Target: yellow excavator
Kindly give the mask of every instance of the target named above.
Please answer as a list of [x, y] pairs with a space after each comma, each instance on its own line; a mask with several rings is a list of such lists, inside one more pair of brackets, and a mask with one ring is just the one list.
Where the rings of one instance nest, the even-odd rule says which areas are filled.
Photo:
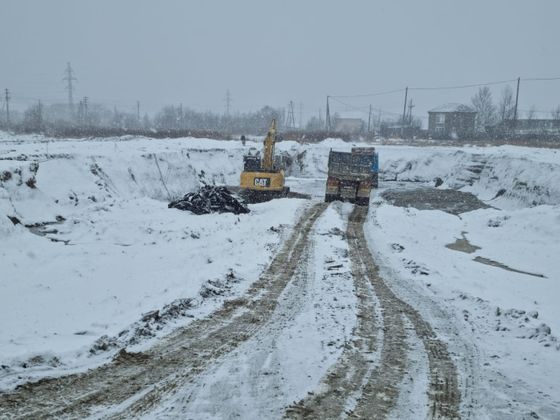
[[248, 201], [253, 203], [267, 201], [271, 199], [288, 196], [289, 188], [285, 186], [284, 170], [275, 164], [274, 153], [276, 138], [276, 120], [273, 119], [264, 142], [263, 155], [262, 160], [259, 153], [244, 155], [244, 169], [240, 177], [240, 183], [241, 195]]

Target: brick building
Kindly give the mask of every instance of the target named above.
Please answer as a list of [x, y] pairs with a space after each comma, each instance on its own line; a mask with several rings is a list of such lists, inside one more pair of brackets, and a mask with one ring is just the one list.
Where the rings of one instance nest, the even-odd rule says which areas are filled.
[[470, 107], [462, 104], [454, 103], [449, 103], [428, 111], [429, 116], [428, 131], [431, 136], [437, 138], [460, 138], [465, 137], [473, 133], [475, 129], [475, 123], [476, 111]]

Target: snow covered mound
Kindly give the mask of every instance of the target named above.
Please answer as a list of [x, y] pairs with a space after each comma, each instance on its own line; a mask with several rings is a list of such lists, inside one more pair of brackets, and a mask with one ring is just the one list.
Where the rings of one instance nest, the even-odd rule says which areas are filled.
[[195, 214], [223, 213], [228, 212], [236, 214], [244, 214], [250, 212], [249, 208], [244, 205], [234, 197], [230, 191], [225, 187], [220, 187], [206, 185], [200, 188], [198, 192], [187, 193], [182, 199], [171, 201], [167, 207], [182, 210], [190, 211]]
[[500, 207], [519, 208], [547, 204], [551, 205], [560, 204], [560, 154], [557, 150], [537, 149], [508, 146], [493, 148], [466, 148], [459, 150], [455, 148], [430, 148], [386, 147], [382, 146], [380, 150], [381, 180], [388, 181], [431, 182], [437, 178], [443, 179], [443, 188], [451, 188], [473, 193], [483, 200], [494, 200], [491, 204]]

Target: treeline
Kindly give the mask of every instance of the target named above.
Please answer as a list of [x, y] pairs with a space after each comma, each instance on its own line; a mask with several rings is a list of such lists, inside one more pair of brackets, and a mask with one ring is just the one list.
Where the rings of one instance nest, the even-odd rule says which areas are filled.
[[[539, 118], [535, 106], [531, 106], [528, 110], [516, 110], [516, 102], [514, 92], [510, 86], [505, 86], [502, 90], [497, 103], [494, 102], [491, 90], [487, 85], [479, 88], [477, 92], [471, 99], [471, 104], [476, 113], [476, 132], [486, 132], [493, 136], [496, 132], [504, 133], [513, 132], [516, 128], [517, 120], [534, 121], [560, 121], [560, 104], [550, 110], [548, 118]], [[542, 133], [528, 133], [531, 134], [547, 134], [544, 130]], [[538, 124], [532, 124], [538, 128]]]
[[223, 138], [233, 135], [261, 135], [266, 132], [272, 119], [276, 119], [278, 126], [283, 128], [285, 119], [284, 109], [265, 106], [258, 111], [225, 115], [212, 112], [201, 112], [179, 106], [165, 106], [151, 118], [146, 114], [141, 117], [138, 113], [124, 112], [116, 109], [112, 110], [103, 105], [92, 103], [86, 106], [82, 103], [72, 111], [68, 105], [62, 104], [44, 105], [39, 102], [30, 106], [23, 112], [11, 112], [9, 125], [6, 117], [0, 120], [0, 128], [20, 133], [43, 133], [48, 135], [64, 137], [109, 136], [128, 134], [143, 135], [154, 137], [182, 137], [187, 135]]

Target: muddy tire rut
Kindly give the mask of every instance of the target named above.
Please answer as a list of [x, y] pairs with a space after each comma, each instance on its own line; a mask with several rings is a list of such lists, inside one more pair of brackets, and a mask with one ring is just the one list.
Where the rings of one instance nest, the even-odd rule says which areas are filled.
[[292, 235], [288, 238], [267, 269], [252, 286], [245, 296], [225, 303], [222, 308], [206, 318], [198, 320], [172, 334], [147, 351], [140, 353], [129, 353], [123, 350], [110, 363], [84, 373], [57, 378], [49, 378], [23, 385], [11, 392], [0, 394], [0, 418], [26, 418], [30, 419], [53, 418], [79, 418], [107, 413], [109, 418], [136, 418], [157, 406], [161, 399], [181, 386], [191, 381], [220, 357], [230, 352], [254, 335], [272, 315], [278, 303], [278, 298], [294, 274], [309, 240], [309, 233], [314, 223], [326, 208], [327, 204], [319, 203], [308, 209], [294, 228]]
[[[319, 391], [310, 395], [287, 409], [285, 417], [290, 419], [339, 418], [343, 417], [375, 419], [387, 418], [397, 404], [402, 382], [408, 368], [407, 324], [412, 325], [414, 333], [420, 339], [427, 354], [429, 375], [426, 392], [429, 407], [424, 407], [427, 416], [431, 418], [458, 418], [461, 399], [458, 383], [458, 374], [445, 343], [438, 339], [432, 328], [412, 306], [397, 297], [379, 275], [379, 271], [368, 248], [363, 228], [368, 209], [356, 206], [349, 219], [347, 231], [353, 275], [358, 301], [358, 319], [353, 334], [354, 338], [346, 347], [339, 360], [329, 371], [318, 387]], [[371, 354], [377, 353], [377, 360]], [[419, 412], [419, 418], [425, 417]]]

